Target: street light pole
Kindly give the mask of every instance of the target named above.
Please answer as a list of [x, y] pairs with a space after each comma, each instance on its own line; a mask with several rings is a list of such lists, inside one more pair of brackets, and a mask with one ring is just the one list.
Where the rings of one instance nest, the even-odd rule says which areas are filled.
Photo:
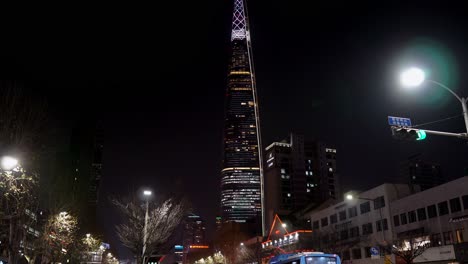
[[147, 237], [147, 230], [148, 218], [149, 200], [149, 196], [151, 196], [152, 192], [148, 190], [145, 190], [144, 192], [143, 190], [143, 194], [146, 198], [145, 213], [145, 218], [143, 240], [142, 259], [142, 264], [145, 264], [146, 257], [145, 255], [146, 251]]
[[[17, 253], [12, 250], [13, 246], [15, 230], [15, 223], [17, 216], [18, 215], [12, 214], [8, 216], [3, 219], [9, 219], [9, 229], [8, 244], [9, 242], [8, 249], [8, 253], [9, 257], [8, 259], [8, 263], [13, 263], [16, 261]], [[5, 173], [6, 174], [11, 174], [13, 169], [17, 168], [19, 166], [18, 161], [17, 159], [9, 156], [5, 156], [1, 158], [0, 163], [0, 176], [2, 176], [1, 174]]]
[[459, 100], [462, 106], [464, 119], [465, 123], [466, 132], [468, 135], [468, 109], [467, 104], [468, 98], [464, 98], [459, 96], [452, 90], [446, 86], [438, 82], [431, 80], [425, 80], [428, 82], [438, 85], [438, 86], [443, 88], [450, 92], [453, 95]]
[[[427, 79], [423, 70], [414, 67], [406, 70], [402, 72], [400, 76], [400, 80], [403, 85], [407, 87], [413, 87], [420, 86], [422, 83], [427, 82], [434, 84], [446, 90], [456, 97], [458, 101], [460, 101], [462, 107], [465, 125], [465, 133], [461, 133], [457, 135], [452, 133], [446, 133], [446, 135], [451, 136], [455, 136], [467, 139], [468, 137], [468, 109], [467, 104], [468, 98], [464, 98], [459, 96], [452, 90], [445, 85], [436, 81]], [[445, 132], [440, 133], [434, 133], [432, 134], [444, 135]], [[431, 131], [434, 132], [439, 132], [437, 131]]]

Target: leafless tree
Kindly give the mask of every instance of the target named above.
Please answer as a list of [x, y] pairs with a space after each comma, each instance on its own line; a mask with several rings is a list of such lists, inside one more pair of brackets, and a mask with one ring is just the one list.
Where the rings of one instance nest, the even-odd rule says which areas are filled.
[[416, 258], [424, 253], [431, 245], [426, 235], [418, 234], [411, 234], [411, 235], [399, 240], [394, 241], [393, 244], [379, 245], [384, 249], [386, 253], [390, 254], [394, 254], [396, 258], [400, 258], [402, 260], [407, 264], [412, 264]]
[[240, 246], [238, 254], [238, 263], [262, 263], [262, 251], [261, 242], [260, 240], [250, 245], [244, 245]]
[[136, 197], [128, 198], [111, 198], [112, 202], [124, 217], [125, 222], [116, 226], [117, 235], [124, 246], [128, 248], [136, 257], [137, 263], [141, 263], [143, 257], [147, 257], [153, 254], [159, 253], [165, 249], [165, 244], [171, 236], [189, 210], [188, 202], [184, 199], [179, 197], [171, 197], [157, 201], [150, 201], [149, 204], [147, 230], [146, 250], [145, 256], [142, 255], [143, 247], [144, 230], [145, 220], [145, 213], [146, 209], [143, 203]]
[[241, 224], [232, 222], [223, 225], [221, 229], [217, 233], [215, 238], [214, 245], [215, 249], [221, 251], [224, 258], [226, 264], [232, 264], [237, 263], [242, 256], [240, 255], [241, 247], [241, 242], [243, 242], [250, 238], [246, 233], [242, 231]]

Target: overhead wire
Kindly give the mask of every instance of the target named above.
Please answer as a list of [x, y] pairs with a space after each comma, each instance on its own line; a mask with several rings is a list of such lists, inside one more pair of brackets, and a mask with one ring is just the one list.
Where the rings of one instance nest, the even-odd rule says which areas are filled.
[[463, 114], [458, 114], [460, 115], [453, 116], [446, 118], [434, 121], [424, 123], [416, 125], [411, 126], [413, 127], [419, 127], [427, 125], [441, 122], [445, 121], [459, 117], [463, 116]]

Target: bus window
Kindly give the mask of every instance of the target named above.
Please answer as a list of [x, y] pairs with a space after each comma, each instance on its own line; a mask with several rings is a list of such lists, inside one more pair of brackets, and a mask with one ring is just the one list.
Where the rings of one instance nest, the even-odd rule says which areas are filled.
[[337, 264], [336, 258], [334, 257], [329, 257], [315, 256], [309, 257], [311, 256], [307, 257], [306, 258], [306, 264]]

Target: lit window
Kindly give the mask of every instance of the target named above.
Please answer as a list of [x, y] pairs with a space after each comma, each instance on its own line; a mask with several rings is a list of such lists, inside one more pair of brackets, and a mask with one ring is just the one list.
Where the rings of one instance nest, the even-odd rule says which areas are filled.
[[329, 172], [333, 172], [333, 168], [329, 168]]
[[289, 193], [286, 194], [288, 195], [286, 196], [291, 197], [291, 194]]
[[309, 171], [307, 171], [304, 173], [308, 176], [309, 175]]
[[307, 189], [308, 194], [311, 190], [307, 188]]
[[285, 173], [285, 169], [283, 168], [281, 168], [281, 173], [285, 174], [283, 173]]

